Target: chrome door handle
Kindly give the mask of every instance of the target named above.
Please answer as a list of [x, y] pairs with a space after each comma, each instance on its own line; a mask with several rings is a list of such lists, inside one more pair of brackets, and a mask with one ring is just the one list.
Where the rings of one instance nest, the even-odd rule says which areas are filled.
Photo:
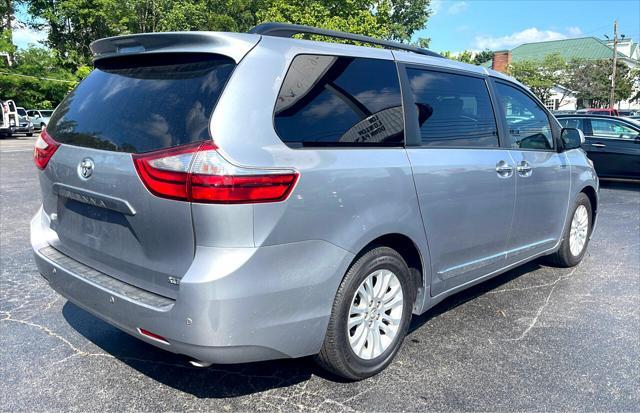
[[517, 166], [516, 169], [519, 175], [525, 177], [527, 177], [531, 175], [533, 169], [529, 162], [525, 161], [521, 161]]
[[514, 168], [506, 162], [502, 160], [496, 164], [496, 171], [499, 177], [504, 178], [508, 178], [512, 176]]
[[605, 147], [606, 147], [606, 145], [601, 143], [592, 143], [591, 146], [600, 148]]

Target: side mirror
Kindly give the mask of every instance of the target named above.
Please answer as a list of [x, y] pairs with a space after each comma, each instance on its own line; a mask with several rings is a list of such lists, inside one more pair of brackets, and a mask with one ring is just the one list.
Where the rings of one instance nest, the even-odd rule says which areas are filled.
[[561, 138], [564, 144], [564, 149], [567, 150], [580, 148], [585, 142], [585, 138], [582, 130], [574, 128], [563, 128], [561, 132]]

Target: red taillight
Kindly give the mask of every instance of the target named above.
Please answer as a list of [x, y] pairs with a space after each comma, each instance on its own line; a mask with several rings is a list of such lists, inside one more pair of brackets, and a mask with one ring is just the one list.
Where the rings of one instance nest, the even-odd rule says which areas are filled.
[[49, 161], [60, 145], [43, 129], [40, 135], [35, 144], [34, 151], [34, 161], [36, 165], [39, 169], [44, 170], [46, 167]]
[[208, 141], [150, 153], [133, 155], [134, 163], [141, 179], [147, 188], [157, 196], [194, 202], [211, 203], [246, 203], [275, 202], [285, 200], [294, 186], [298, 176], [297, 172], [291, 170], [253, 169], [235, 166], [227, 161], [221, 156], [212, 142]]

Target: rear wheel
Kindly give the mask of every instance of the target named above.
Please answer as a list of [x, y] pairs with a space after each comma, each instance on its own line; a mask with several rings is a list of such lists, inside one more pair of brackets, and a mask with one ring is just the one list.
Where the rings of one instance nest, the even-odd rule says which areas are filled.
[[379, 373], [390, 363], [401, 345], [408, 329], [415, 297], [415, 286], [406, 263], [396, 251], [387, 247], [377, 247], [364, 254], [350, 267], [337, 292], [325, 340], [317, 360], [321, 366], [338, 375], [351, 380], [359, 380]]
[[568, 221], [564, 231], [564, 237], [557, 252], [549, 256], [549, 260], [551, 264], [559, 267], [571, 267], [577, 265], [582, 259], [586, 251], [592, 227], [592, 208], [590, 200], [586, 194], [580, 193], [576, 198], [571, 217]]

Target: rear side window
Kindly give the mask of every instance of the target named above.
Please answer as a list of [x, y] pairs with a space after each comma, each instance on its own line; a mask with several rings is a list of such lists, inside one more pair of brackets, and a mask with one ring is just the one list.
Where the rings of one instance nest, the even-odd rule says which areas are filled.
[[391, 61], [374, 59], [318, 55], [298, 55], [294, 59], [284, 80], [275, 106], [274, 123], [275, 129], [282, 141], [291, 147], [354, 147], [401, 146], [404, 141], [404, 123], [399, 82], [395, 64]]
[[558, 120], [560, 124], [561, 124], [563, 128], [574, 128], [579, 129], [583, 131], [583, 133], [586, 133], [586, 129], [584, 124], [584, 120], [580, 118], [559, 118]]
[[624, 139], [632, 140], [637, 138], [640, 134], [639, 132], [626, 125], [616, 120], [604, 119], [599, 119], [591, 118], [591, 126], [593, 131], [593, 135], [600, 137]]
[[49, 123], [47, 130], [55, 140], [61, 143], [105, 150], [138, 153], [151, 151], [209, 139], [209, 118], [235, 64], [230, 58], [212, 54], [159, 54], [110, 59], [97, 64], [97, 68], [68, 95], [56, 110]]
[[417, 69], [407, 69], [407, 73], [418, 111], [418, 115], [422, 145], [433, 147], [498, 147], [499, 143], [496, 123], [487, 86], [484, 79], [462, 75]]
[[502, 83], [496, 83], [496, 90], [498, 95], [498, 99], [507, 123], [510, 142], [512, 148], [543, 150], [549, 150], [553, 148], [553, 137], [551, 127], [546, 112], [530, 97], [518, 89]]

